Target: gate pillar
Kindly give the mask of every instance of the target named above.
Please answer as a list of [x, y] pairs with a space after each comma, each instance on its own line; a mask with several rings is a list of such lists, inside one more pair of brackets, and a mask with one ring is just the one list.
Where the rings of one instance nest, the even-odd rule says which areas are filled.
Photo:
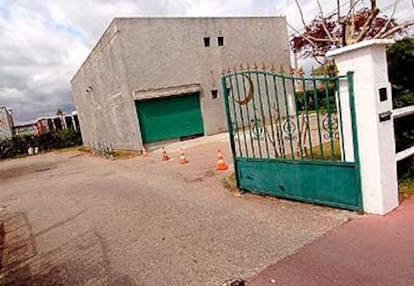
[[340, 93], [342, 104], [341, 109], [343, 123], [341, 127], [344, 135], [343, 150], [346, 155], [345, 160], [350, 161], [354, 160], [354, 150], [359, 154], [363, 208], [367, 213], [384, 215], [398, 206], [398, 187], [396, 165], [396, 156], [394, 132], [394, 126], [391, 112], [392, 108], [392, 101], [391, 86], [389, 82], [385, 49], [387, 45], [392, 44], [393, 40], [375, 39], [340, 48], [327, 53], [327, 57], [333, 57], [340, 73], [350, 71], [354, 72], [353, 80], [354, 106], [356, 120], [357, 138], [358, 142], [356, 150], [352, 137], [352, 118], [349, 106], [352, 90], [349, 89], [349, 82], [340, 84]]

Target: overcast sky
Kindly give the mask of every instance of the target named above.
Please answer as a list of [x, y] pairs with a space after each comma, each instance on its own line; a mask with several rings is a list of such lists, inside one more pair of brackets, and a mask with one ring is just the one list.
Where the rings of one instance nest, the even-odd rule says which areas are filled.
[[[294, 0], [127, 0], [86, 0], [80, 1], [58, 0], [0, 0], [0, 105], [5, 105], [13, 110], [14, 117], [17, 122], [27, 121], [41, 116], [54, 114], [58, 108], [68, 111], [74, 110], [69, 81], [80, 66], [113, 17], [134, 16], [217, 16], [286, 15], [289, 23], [296, 27], [301, 28], [298, 12]], [[410, 0], [400, 0], [397, 17], [402, 20], [408, 19], [414, 12]], [[317, 12], [316, 0], [301, 0], [306, 19], [310, 21]], [[379, 7], [388, 9], [389, 14], [392, 9], [393, 0], [378, 0]], [[336, 1], [330, 0], [320, 0], [327, 11], [331, 11]]]

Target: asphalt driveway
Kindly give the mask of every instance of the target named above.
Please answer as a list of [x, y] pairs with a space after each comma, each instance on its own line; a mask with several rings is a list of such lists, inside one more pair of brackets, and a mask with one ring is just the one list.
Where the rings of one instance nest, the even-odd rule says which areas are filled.
[[[0, 285], [158, 285], [220, 285], [228, 279], [240, 277], [248, 278], [270, 265], [294, 253], [300, 248], [341, 224], [355, 214], [345, 211], [250, 195], [240, 197], [223, 187], [223, 178], [233, 171], [218, 172], [214, 169], [217, 149], [221, 149], [229, 162], [230, 156], [227, 141], [220, 137], [202, 138], [191, 142], [171, 144], [167, 149], [174, 160], [161, 163], [159, 151], [152, 152], [149, 157], [110, 161], [76, 152], [62, 153], [52, 153], [20, 159], [0, 162], [0, 218], [2, 222], [0, 230], [2, 248]], [[190, 164], [178, 165], [178, 147], [184, 147]]]

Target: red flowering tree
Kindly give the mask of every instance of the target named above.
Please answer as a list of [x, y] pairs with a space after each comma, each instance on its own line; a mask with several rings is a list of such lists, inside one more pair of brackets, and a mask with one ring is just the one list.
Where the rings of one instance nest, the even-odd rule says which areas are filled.
[[350, 0], [350, 6], [346, 12], [341, 14], [341, 2], [337, 0], [337, 7], [335, 12], [325, 16], [319, 0], [316, 0], [319, 8], [319, 14], [308, 24], [305, 23], [301, 7], [299, 0], [295, 0], [299, 10], [304, 28], [302, 32], [300, 32], [291, 27], [296, 33], [289, 41], [294, 52], [305, 57], [313, 57], [319, 61], [318, 57], [324, 57], [326, 52], [334, 48], [340, 47], [363, 41], [367, 39], [380, 39], [391, 38], [397, 35], [405, 35], [409, 26], [414, 25], [413, 20], [402, 23], [398, 23], [394, 16], [399, 1], [395, 1], [391, 16], [381, 14], [379, 9], [376, 4], [376, 0], [370, 0], [370, 7], [364, 7], [355, 11], [355, 7], [361, 0]]

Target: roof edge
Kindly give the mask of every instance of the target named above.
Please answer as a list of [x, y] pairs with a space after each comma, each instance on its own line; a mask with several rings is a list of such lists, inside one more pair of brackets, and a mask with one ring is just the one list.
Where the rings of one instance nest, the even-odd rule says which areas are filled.
[[105, 36], [114, 25], [116, 26], [116, 22], [120, 19], [116, 17], [114, 18], [113, 18], [109, 25], [106, 28], [92, 48], [89, 52], [89, 53], [78, 69], [75, 73], [70, 80], [70, 83], [74, 82], [73, 81], [91, 58], [94, 53], [98, 48], [102, 41]]

